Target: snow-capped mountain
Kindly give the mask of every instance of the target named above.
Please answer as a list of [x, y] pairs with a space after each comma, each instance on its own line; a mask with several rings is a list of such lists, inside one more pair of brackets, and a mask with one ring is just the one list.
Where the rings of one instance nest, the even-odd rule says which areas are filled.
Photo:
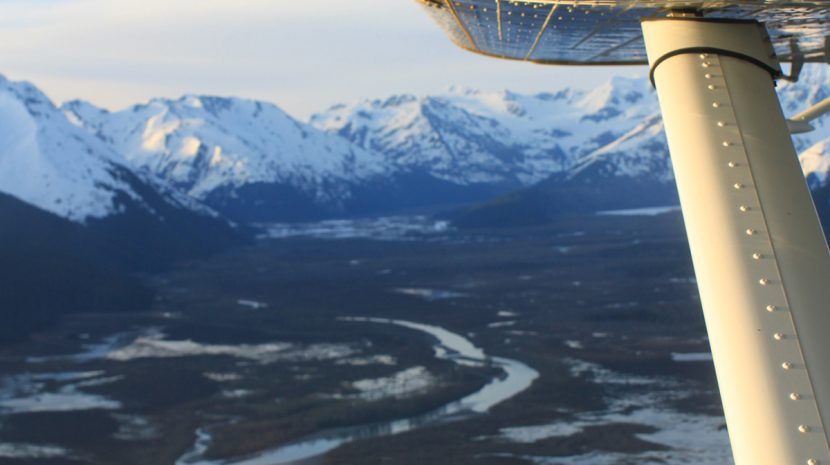
[[[245, 219], [268, 219], [268, 211], [320, 207], [333, 211], [341, 210], [353, 195], [354, 188], [387, 174], [382, 154], [364, 150], [341, 138], [317, 130], [292, 118], [273, 104], [233, 98], [187, 96], [177, 100], [154, 100], [113, 114], [78, 100], [62, 107], [71, 121], [109, 144], [124, 163], [140, 172], [152, 174], [192, 197], [204, 202], [233, 217]], [[287, 205], [293, 200], [296, 205]]]
[[[656, 97], [646, 79], [618, 77], [591, 91], [568, 89], [533, 95], [454, 88], [443, 94], [423, 97], [408, 95], [337, 105], [312, 117], [308, 124], [297, 121], [272, 104], [232, 98], [186, 96], [176, 100], [157, 100], [113, 113], [76, 100], [63, 106], [63, 118], [53, 109], [40, 111], [60, 124], [49, 126], [54, 134], [24, 137], [19, 134], [41, 134], [26, 127], [26, 104], [4, 104], [11, 153], [34, 146], [49, 147], [64, 143], [63, 157], [36, 164], [31, 157], [6, 157], [16, 164], [24, 160], [32, 166], [9, 166], [4, 173], [36, 169], [48, 171], [2, 181], [23, 200], [78, 220], [105, 216], [119, 208], [119, 199], [140, 200], [117, 168], [128, 167], [169, 198], [192, 209], [203, 203], [238, 221], [294, 220], [395, 211], [406, 208], [481, 201], [506, 192], [543, 183], [568, 189], [581, 184], [587, 198], [570, 200], [588, 209], [598, 206], [630, 206], [671, 195], [673, 178]], [[795, 139], [813, 188], [827, 185], [829, 163], [823, 148], [830, 145], [830, 124], [822, 123], [816, 132]], [[798, 85], [782, 84], [780, 90], [784, 106], [789, 115], [827, 95], [827, 67], [807, 67]], [[71, 184], [54, 191], [39, 188], [33, 179]], [[87, 165], [67, 162], [88, 151], [100, 155], [84, 159]], [[617, 184], [626, 182], [637, 188], [616, 196]], [[52, 105], [44, 98], [36, 98], [47, 109]], [[38, 92], [29, 86], [17, 93]]]
[[0, 75], [0, 148], [0, 191], [63, 218], [79, 223], [83, 223], [125, 213], [130, 206], [150, 214], [157, 214], [152, 205], [157, 199], [147, 199], [145, 193], [150, 192], [174, 208], [191, 210], [202, 215], [216, 217], [216, 213], [152, 177], [138, 177], [119, 160], [120, 156], [107, 144], [70, 123], [62, 112], [37, 88], [26, 82], [12, 82]]
[[[67, 221], [36, 221], [38, 225], [48, 225], [54, 235], [61, 234], [76, 237], [81, 243], [95, 237], [105, 240], [100, 252], [139, 262], [150, 267], [167, 260], [201, 250], [211, 249], [232, 240], [237, 234], [228, 223], [214, 212], [152, 177], [137, 174], [117, 160], [121, 158], [109, 145], [73, 124], [42, 92], [29, 83], [10, 81], [0, 76], [0, 195], [0, 212], [6, 231], [29, 224], [32, 236], [41, 232], [33, 222], [36, 215], [31, 207]], [[150, 251], [137, 250], [145, 245]]]
[[[453, 89], [442, 95], [424, 97], [400, 96], [336, 106], [311, 118], [311, 123], [321, 129], [338, 134], [366, 148], [386, 153], [398, 169], [420, 167], [434, 176], [462, 185], [475, 182], [514, 182], [529, 188], [493, 202], [496, 216], [502, 224], [519, 212], [538, 219], [547, 216], [528, 212], [527, 205], [519, 209], [516, 204], [526, 195], [535, 198], [526, 202], [549, 212], [634, 207], [676, 201], [672, 170], [656, 96], [646, 79], [619, 77], [592, 91], [565, 89], [552, 93], [533, 95]], [[824, 148], [830, 147], [830, 122], [821, 121], [814, 132], [795, 137], [805, 174], [816, 192], [819, 205], [824, 201], [817, 191], [829, 182], [830, 156]], [[779, 89], [785, 111], [790, 116], [830, 95], [830, 74], [826, 65], [806, 66], [798, 84], [782, 83]], [[474, 208], [477, 215], [485, 212], [480, 208]]]
[[38, 89], [27, 83], [11, 82], [0, 76], [0, 148], [0, 191], [59, 216], [78, 222], [103, 218], [116, 213], [124, 208], [123, 201], [130, 198], [136, 205], [146, 206], [126, 179], [128, 171], [110, 161], [111, 154], [109, 147], [68, 123], [65, 117]]
[[[652, 124], [659, 121], [659, 109], [646, 80], [619, 77], [592, 91], [566, 89], [553, 93], [522, 95], [509, 92], [484, 92], [455, 88], [442, 95], [423, 97], [407, 95], [336, 106], [311, 118], [311, 123], [318, 128], [341, 135], [365, 148], [385, 154], [398, 170], [423, 169], [435, 177], [462, 185], [477, 183], [510, 183], [527, 186], [574, 167], [583, 157], [601, 154], [610, 147], [631, 148], [632, 142], [652, 138]], [[640, 170], [641, 164], [626, 161], [619, 169]]]

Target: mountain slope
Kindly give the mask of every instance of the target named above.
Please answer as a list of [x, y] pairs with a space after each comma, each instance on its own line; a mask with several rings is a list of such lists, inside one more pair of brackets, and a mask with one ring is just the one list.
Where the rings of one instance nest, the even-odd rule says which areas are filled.
[[202, 255], [245, 241], [247, 232], [232, 226], [205, 207], [146, 176], [139, 176], [114, 160], [118, 158], [106, 144], [74, 125], [38, 90], [29, 83], [12, 82], [0, 77], [0, 222], [0, 308], [4, 324], [0, 339], [18, 338], [64, 314], [79, 311], [113, 311], [139, 308], [151, 302], [152, 296], [132, 272], [162, 269], [177, 259]]
[[338, 134], [363, 147], [385, 154], [398, 170], [420, 169], [435, 177], [461, 185], [477, 183], [503, 183], [515, 186], [530, 186], [556, 173], [570, 170], [579, 159], [626, 135], [633, 128], [632, 123], [658, 115], [657, 103], [649, 97], [650, 90], [643, 79], [615, 78], [607, 84], [590, 92], [568, 89], [553, 93], [522, 95], [509, 92], [484, 92], [454, 88], [445, 94], [420, 98], [406, 95], [336, 106], [311, 118], [311, 124], [323, 130]]
[[[138, 175], [117, 161], [119, 156], [105, 143], [69, 122], [63, 113], [54, 106], [50, 100], [31, 84], [0, 79], [0, 153], [0, 192], [50, 213], [83, 226], [88, 235], [101, 237], [104, 244], [113, 244], [109, 253], [142, 266], [151, 266], [154, 259], [169, 260], [222, 247], [239, 235], [229, 224], [207, 208], [169, 188], [151, 176]], [[152, 252], [167, 250], [170, 254]]]
[[[568, 168], [531, 187], [520, 190], [492, 201], [456, 211], [449, 214], [459, 226], [479, 227], [502, 226], [546, 222], [562, 214], [674, 204], [678, 202], [661, 119], [658, 113], [629, 122], [630, 130], [594, 149], [580, 154]], [[830, 154], [830, 121], [826, 118], [816, 123], [816, 131], [794, 137], [795, 146], [800, 153], [800, 160], [825, 227], [830, 228]], [[780, 85], [779, 92], [786, 115], [791, 115], [830, 96], [830, 73], [826, 66], [808, 66], [797, 84], [788, 83]], [[651, 93], [646, 99], [656, 103], [656, 97]]]
[[193, 198], [203, 202], [230, 217], [244, 221], [260, 221], [280, 219], [307, 219], [343, 211], [351, 200], [355, 189], [385, 175], [385, 167], [379, 154], [361, 149], [338, 137], [323, 133], [294, 120], [273, 104], [232, 98], [186, 96], [178, 100], [157, 100], [122, 111], [111, 113], [78, 101], [68, 103], [62, 108], [71, 120], [110, 145], [124, 163], [140, 172], [152, 174]]

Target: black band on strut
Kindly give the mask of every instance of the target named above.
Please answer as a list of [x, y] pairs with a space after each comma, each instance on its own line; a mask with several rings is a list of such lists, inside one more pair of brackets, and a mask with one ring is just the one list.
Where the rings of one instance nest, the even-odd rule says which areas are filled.
[[726, 49], [711, 47], [691, 47], [674, 50], [663, 55], [654, 61], [649, 70], [649, 78], [652, 86], [656, 87], [654, 75], [657, 67], [666, 60], [675, 56], [687, 54], [698, 54], [705, 53], [731, 57], [748, 62], [765, 70], [771, 75], [772, 79], [776, 79], [782, 76], [781, 72], [760, 60], [751, 56]]

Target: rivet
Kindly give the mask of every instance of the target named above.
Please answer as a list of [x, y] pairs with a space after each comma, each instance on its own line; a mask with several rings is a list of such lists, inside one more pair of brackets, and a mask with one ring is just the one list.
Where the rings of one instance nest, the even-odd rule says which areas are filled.
[[711, 65], [710, 64], [709, 62], [704, 62], [703, 64], [702, 62], [702, 67], [707, 68]]
[[721, 105], [717, 102], [713, 102], [712, 105], [713, 108], [719, 108], [720, 106]]
[[704, 59], [708, 57], [707, 56], [706, 54], [701, 54], [699, 55], [700, 59]]
[[810, 430], [809, 426], [805, 425], [799, 425], [798, 430], [798, 431], [802, 433], [806, 433], [810, 431]]
[[816, 459], [812, 458], [811, 458], [807, 460], [807, 465], [818, 465], [819, 463]]
[[709, 85], [706, 87], [710, 90], [715, 90], [716, 87], [715, 86], [710, 84], [711, 85]]
[[756, 231], [752, 229], [748, 229], [747, 228], [746, 233], [749, 236], [753, 236], [756, 232]]
[[800, 400], [801, 396], [797, 393], [794, 392], [789, 395], [789, 398], [794, 401]]
[[731, 143], [727, 141], [723, 141], [722, 144], [724, 147], [728, 147], [732, 144]]
[[793, 364], [790, 362], [785, 362], [782, 364], [782, 368], [785, 370], [789, 370], [793, 368]]
[[759, 260], [764, 257], [763, 256], [763, 255], [759, 253], [753, 253], [752, 256], [753, 259], [755, 260]]
[[777, 306], [773, 305], [768, 305], [766, 308], [767, 311], [770, 312], [774, 312], [778, 309]]
[[734, 168], [738, 166], [736, 162], [734, 162], [730, 161], [727, 165], [731, 168]]
[[773, 336], [776, 341], [782, 341], [785, 337], [785, 335], [784, 334], [779, 332], [780, 333], [775, 333], [774, 336]]
[[741, 212], [748, 212], [750, 209], [750, 207], [746, 206], [740, 206], [739, 208]]
[[739, 183], [736, 183], [732, 186], [736, 189], [738, 189], [738, 190], [743, 188], [744, 187], [743, 185]]
[[726, 126], [726, 123], [723, 121], [718, 121], [717, 124], [718, 127], [722, 127], [721, 128]]
[[759, 284], [763, 286], [770, 284], [770, 280], [766, 278], [762, 278], [759, 280]]
[[713, 77], [712, 74], [710, 74], [708, 73], [703, 76], [707, 79], [711, 79]]

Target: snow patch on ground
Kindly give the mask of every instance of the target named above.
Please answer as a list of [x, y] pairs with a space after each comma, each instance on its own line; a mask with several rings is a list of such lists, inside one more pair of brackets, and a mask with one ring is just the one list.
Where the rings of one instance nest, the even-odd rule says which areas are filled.
[[417, 366], [399, 372], [387, 377], [360, 380], [350, 383], [351, 388], [360, 391], [359, 397], [366, 400], [374, 401], [389, 398], [404, 398], [416, 395], [420, 393], [428, 391], [438, 380], [423, 366]]
[[[638, 439], [667, 447], [666, 451], [651, 451], [633, 454], [594, 452], [587, 454], [565, 457], [520, 456], [539, 465], [663, 465], [669, 463], [700, 465], [722, 465], [732, 463], [732, 453], [723, 418], [696, 414], [688, 414], [652, 406], [653, 401], [644, 396], [634, 401], [627, 401], [620, 405], [614, 405], [606, 412], [590, 414], [569, 423], [554, 423], [546, 425], [501, 429], [502, 439], [513, 442], [530, 443], [549, 438], [570, 436], [581, 433], [585, 428], [613, 424], [638, 424], [657, 428], [657, 433], [637, 434]], [[639, 406], [626, 414], [633, 403]]]
[[711, 353], [707, 352], [701, 353], [672, 353], [671, 356], [673, 361], [678, 362], [711, 362], [713, 359]]
[[166, 340], [164, 334], [159, 332], [150, 335], [137, 338], [131, 344], [106, 354], [106, 359], [123, 362], [145, 358], [170, 358], [200, 356], [228, 356], [256, 361], [262, 364], [267, 364], [282, 361], [317, 361], [343, 358], [355, 354], [356, 350], [348, 345], [336, 344], [314, 344], [306, 346], [297, 346], [287, 343], [279, 342], [260, 344], [224, 345], [203, 344], [190, 340]]
[[425, 236], [433, 236], [442, 234], [452, 230], [446, 221], [439, 221], [423, 216], [398, 216], [393, 217], [329, 220], [312, 223], [288, 223], [266, 224], [260, 225], [267, 232], [260, 237], [267, 239], [282, 239], [296, 237], [308, 237], [331, 240], [344, 239], [368, 239], [390, 241], [399, 241], [419, 239]]
[[80, 388], [105, 384], [119, 380], [121, 377], [100, 377], [105, 373], [100, 371], [87, 372], [42, 373], [36, 374], [27, 373], [3, 377], [0, 381], [0, 413], [16, 414], [21, 413], [46, 412], [57, 412], [100, 409], [109, 410], [116, 410], [122, 407], [120, 403], [102, 396], [85, 393]]
[[418, 297], [431, 302], [441, 300], [466, 297], [467, 294], [459, 292], [439, 289], [419, 288], [397, 288], [392, 291], [401, 294]]
[[71, 454], [68, 450], [58, 446], [50, 445], [41, 445], [14, 443], [0, 443], [0, 458], [15, 459], [49, 459], [69, 456]]
[[252, 300], [243, 299], [239, 299], [236, 303], [240, 306], [245, 307], [256, 310], [267, 308], [270, 306], [266, 303]]
[[569, 365], [571, 375], [575, 377], [590, 377], [594, 383], [606, 385], [610, 384], [627, 385], [650, 385], [666, 382], [660, 379], [620, 373], [610, 370], [598, 364], [576, 359], [564, 359]]
[[654, 207], [631, 209], [600, 211], [595, 214], [605, 216], [653, 216], [680, 211], [680, 206], [665, 206], [663, 207]]
[[397, 358], [389, 355], [372, 355], [374, 356], [348, 358], [339, 360], [334, 364], [341, 365], [361, 366], [374, 365], [382, 365], [393, 366], [398, 363]]
[[[732, 463], [732, 455], [723, 417], [681, 412], [665, 406], [669, 401], [689, 394], [678, 389], [673, 379], [652, 379], [620, 374], [595, 364], [571, 359], [571, 369], [573, 376], [583, 376], [589, 372], [597, 384], [632, 384], [636, 389], [619, 390], [608, 399], [610, 405], [604, 410], [579, 414], [570, 419], [543, 424], [503, 428], [496, 438], [500, 441], [528, 444], [551, 438], [563, 438], [579, 434], [592, 427], [617, 424], [635, 424], [648, 426], [656, 429], [654, 433], [637, 434], [638, 439], [667, 447], [666, 451], [650, 451], [630, 454], [597, 452], [567, 457], [554, 457], [502, 454], [494, 455], [518, 457], [540, 465], [580, 465], [588, 463], [595, 465], [655, 465], [669, 463], [678, 463], [698, 465], [721, 465]], [[648, 395], [637, 393], [636, 385], [648, 383], [658, 383]]]
[[564, 343], [568, 348], [575, 349], [582, 349], [585, 347], [584, 346], [581, 341], [575, 340], [568, 340], [564, 341]]
[[208, 379], [215, 382], [230, 382], [237, 381], [242, 379], [241, 375], [237, 373], [228, 373], [210, 372], [204, 372], [203, 376]]
[[126, 414], [114, 414], [111, 416], [119, 422], [119, 428], [113, 435], [114, 438], [125, 441], [141, 441], [155, 439], [160, 437], [160, 431], [157, 426], [153, 424], [149, 418], [140, 415]]

